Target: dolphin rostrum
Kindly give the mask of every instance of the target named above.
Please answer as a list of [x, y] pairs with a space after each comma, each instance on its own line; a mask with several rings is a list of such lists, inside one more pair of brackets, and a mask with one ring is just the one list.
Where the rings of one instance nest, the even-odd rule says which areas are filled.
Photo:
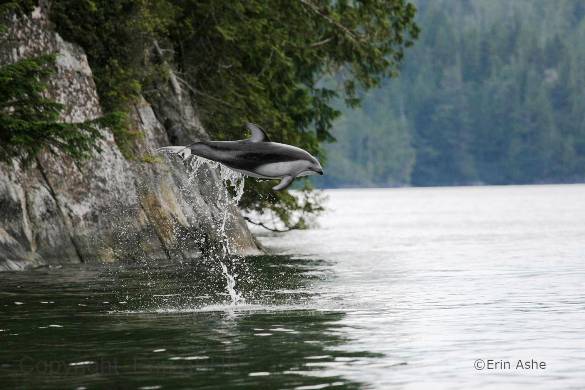
[[281, 179], [280, 183], [272, 188], [277, 191], [287, 188], [296, 177], [319, 174], [323, 176], [323, 170], [318, 160], [306, 151], [300, 148], [285, 144], [271, 142], [265, 131], [257, 125], [247, 122], [246, 127], [252, 134], [249, 139], [234, 141], [206, 141], [196, 142], [187, 146], [168, 146], [157, 149], [157, 151], [178, 154], [184, 159], [189, 158], [191, 154], [220, 163], [234, 170], [249, 176], [266, 179]]

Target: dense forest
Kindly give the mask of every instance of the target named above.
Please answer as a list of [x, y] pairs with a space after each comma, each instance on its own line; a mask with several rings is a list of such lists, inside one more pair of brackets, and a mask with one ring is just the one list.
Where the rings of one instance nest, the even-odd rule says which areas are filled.
[[[19, 63], [0, 68], [0, 161], [20, 160], [25, 163], [46, 150], [76, 158], [88, 157], [94, 150], [96, 140], [101, 137], [99, 127], [108, 127], [113, 133], [117, 144], [127, 159], [156, 163], [156, 158], [136, 154], [135, 140], [141, 136], [132, 122], [129, 113], [133, 104], [143, 98], [150, 102], [165, 100], [163, 87], [172, 84], [188, 91], [204, 127], [213, 139], [239, 139], [244, 137], [243, 126], [246, 122], [258, 123], [267, 130], [272, 140], [299, 146], [322, 158], [322, 143], [334, 140], [330, 132], [333, 122], [340, 114], [334, 103], [337, 99], [352, 107], [359, 101], [358, 93], [376, 86], [385, 78], [395, 74], [408, 46], [416, 39], [418, 28], [414, 22], [415, 8], [405, 0], [342, 1], [315, 0], [40, 0], [46, 5], [53, 28], [67, 41], [75, 43], [84, 49], [92, 69], [104, 116], [94, 123], [59, 124], [60, 105], [44, 98], [47, 79], [52, 73], [51, 57], [25, 59]], [[287, 225], [302, 228], [302, 220], [290, 221], [289, 217], [294, 211], [313, 212], [322, 208], [305, 180], [302, 200], [286, 191], [276, 193], [271, 190], [273, 183], [248, 180], [240, 207], [258, 212], [270, 209]], [[40, 2], [35, 0], [0, 1], [0, 35], [16, 15], [29, 15]], [[322, 79], [335, 80], [323, 84]]]
[[416, 22], [421, 28], [419, 39], [407, 54], [398, 78], [385, 81], [381, 88], [365, 93], [361, 109], [347, 110], [331, 131], [338, 141], [328, 146], [327, 186], [379, 186], [537, 183], [584, 181], [585, 174], [585, 2], [577, 0], [418, 0]]

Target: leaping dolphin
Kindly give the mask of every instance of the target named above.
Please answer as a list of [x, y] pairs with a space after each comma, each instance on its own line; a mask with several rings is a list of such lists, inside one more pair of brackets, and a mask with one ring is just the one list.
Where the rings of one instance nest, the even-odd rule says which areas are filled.
[[177, 154], [186, 159], [193, 154], [222, 164], [234, 170], [249, 176], [266, 179], [281, 179], [279, 184], [272, 188], [277, 191], [287, 188], [296, 177], [319, 174], [323, 176], [323, 170], [319, 161], [305, 150], [290, 145], [272, 142], [264, 130], [256, 124], [247, 123], [246, 127], [252, 134], [249, 139], [234, 141], [206, 141], [196, 142], [187, 146], [168, 146], [157, 149], [156, 151]]

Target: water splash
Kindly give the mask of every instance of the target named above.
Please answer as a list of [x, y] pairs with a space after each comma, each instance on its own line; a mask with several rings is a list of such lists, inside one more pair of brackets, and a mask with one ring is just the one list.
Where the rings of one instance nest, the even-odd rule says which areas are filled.
[[[221, 202], [223, 210], [221, 221], [217, 227], [217, 233], [221, 240], [221, 251], [220, 255], [217, 259], [221, 267], [223, 275], [226, 281], [226, 289], [231, 299], [231, 305], [235, 305], [246, 301], [236, 289], [236, 281], [235, 276], [230, 273], [224, 261], [232, 257], [236, 257], [232, 253], [232, 247], [229, 236], [226, 231], [226, 227], [229, 209], [231, 205], [237, 206], [243, 194], [245, 181], [243, 175], [216, 162], [198, 156], [194, 156], [191, 160], [191, 172], [189, 176], [189, 183], [193, 183], [201, 166], [206, 165], [211, 169], [218, 169], [223, 189]], [[235, 193], [233, 197], [230, 195], [228, 186], [233, 187]]]
[[226, 280], [226, 289], [230, 296], [232, 305], [236, 305], [245, 302], [245, 300], [242, 296], [236, 289], [236, 282], [234, 276], [230, 274], [225, 264], [220, 260], [219, 262], [222, 269], [222, 272]]

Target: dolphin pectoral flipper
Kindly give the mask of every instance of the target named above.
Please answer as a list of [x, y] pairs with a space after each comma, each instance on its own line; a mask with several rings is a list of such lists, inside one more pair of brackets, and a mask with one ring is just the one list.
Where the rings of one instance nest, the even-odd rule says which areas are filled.
[[292, 176], [284, 176], [279, 184], [273, 187], [272, 189], [276, 191], [279, 191], [284, 189], [291, 185], [294, 179], [294, 177]]

